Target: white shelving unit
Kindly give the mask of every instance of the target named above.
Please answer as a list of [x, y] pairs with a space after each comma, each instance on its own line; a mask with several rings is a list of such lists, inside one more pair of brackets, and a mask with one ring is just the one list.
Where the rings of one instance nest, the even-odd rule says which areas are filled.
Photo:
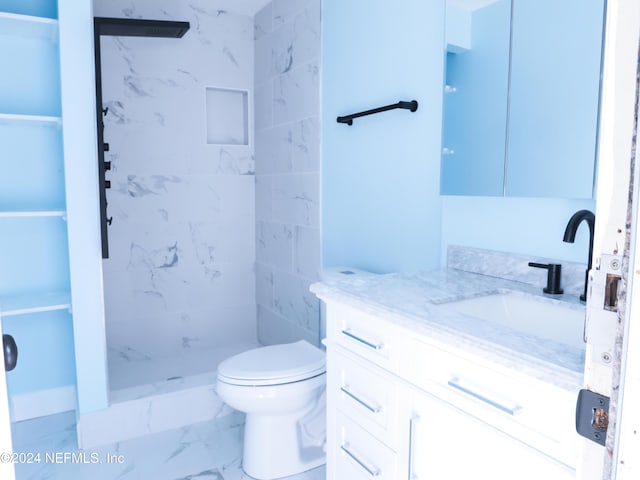
[[12, 335], [16, 341], [20, 355], [16, 368], [7, 374], [8, 394], [17, 400], [12, 390], [36, 395], [51, 388], [65, 388], [72, 384], [68, 366], [73, 364], [71, 301], [69, 271], [68, 231], [65, 192], [61, 94], [59, 32], [58, 11], [58, 2], [54, 0], [25, 0], [18, 2], [0, 2], [0, 27], [0, 56], [3, 60], [3, 73], [0, 78], [0, 216], [0, 319], [3, 333]]
[[58, 34], [58, 21], [54, 19], [28, 15], [24, 15], [4, 12], [0, 12], [0, 35], [27, 37], [41, 37], [49, 39], [56, 42]]
[[34, 115], [12, 114], [0, 113], [0, 125], [27, 123], [40, 124], [47, 126], [60, 127], [62, 123], [61, 117], [50, 116]]
[[71, 310], [71, 297], [69, 292], [48, 292], [38, 294], [0, 297], [0, 317], [5, 317], [60, 310]]
[[60, 217], [65, 220], [66, 216], [66, 211], [62, 210], [54, 210], [46, 211], [0, 211], [0, 218], [17, 218], [40, 217]]

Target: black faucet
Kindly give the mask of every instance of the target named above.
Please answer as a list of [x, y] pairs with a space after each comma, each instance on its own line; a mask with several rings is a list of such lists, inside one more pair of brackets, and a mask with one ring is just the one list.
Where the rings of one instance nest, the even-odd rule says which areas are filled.
[[587, 269], [585, 275], [584, 293], [580, 296], [580, 300], [586, 301], [586, 297], [587, 291], [589, 270], [591, 269], [592, 263], [593, 246], [594, 236], [595, 217], [594, 213], [588, 210], [580, 210], [573, 215], [568, 222], [564, 234], [563, 241], [569, 243], [574, 243], [577, 230], [582, 221], [586, 221], [589, 228], [589, 245]]

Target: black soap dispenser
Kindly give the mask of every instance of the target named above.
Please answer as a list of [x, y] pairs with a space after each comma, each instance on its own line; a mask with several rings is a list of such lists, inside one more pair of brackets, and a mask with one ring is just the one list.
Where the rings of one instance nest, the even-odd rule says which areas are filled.
[[562, 294], [563, 290], [561, 287], [561, 264], [544, 264], [533, 262], [529, 262], [527, 266], [533, 267], [547, 269], [547, 285], [543, 288], [543, 292], [550, 294]]

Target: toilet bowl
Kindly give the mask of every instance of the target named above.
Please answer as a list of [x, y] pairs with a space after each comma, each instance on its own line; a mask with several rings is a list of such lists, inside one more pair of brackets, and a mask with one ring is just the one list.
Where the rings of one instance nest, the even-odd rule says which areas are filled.
[[324, 352], [305, 341], [268, 346], [247, 351], [226, 359], [219, 365], [216, 386], [218, 395], [232, 408], [246, 413], [244, 437], [243, 469], [249, 476], [262, 480], [268, 480], [297, 474], [316, 467], [325, 463], [324, 443], [325, 439], [325, 397], [326, 369]]

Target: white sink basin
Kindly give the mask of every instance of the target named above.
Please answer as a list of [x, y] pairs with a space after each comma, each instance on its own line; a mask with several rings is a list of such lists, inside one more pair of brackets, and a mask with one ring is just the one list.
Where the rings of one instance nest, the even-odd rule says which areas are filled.
[[584, 348], [583, 333], [585, 314], [584, 308], [579, 305], [564, 305], [527, 296], [501, 293], [449, 303], [445, 305], [456, 312], [506, 326], [530, 335], [563, 343], [580, 349]]

